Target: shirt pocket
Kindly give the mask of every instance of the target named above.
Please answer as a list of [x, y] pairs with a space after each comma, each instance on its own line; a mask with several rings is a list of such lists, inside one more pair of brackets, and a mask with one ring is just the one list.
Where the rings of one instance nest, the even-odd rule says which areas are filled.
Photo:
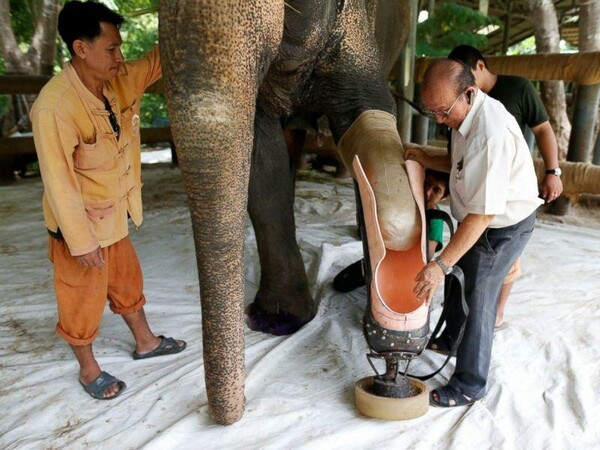
[[110, 168], [113, 164], [113, 159], [111, 153], [101, 145], [102, 140], [98, 140], [94, 143], [90, 143], [80, 142], [74, 152], [74, 165], [76, 169], [84, 171], [89, 170], [98, 170]]
[[115, 211], [116, 207], [114, 202], [103, 202], [101, 203], [94, 203], [86, 204], [85, 209], [89, 220], [92, 226], [93, 233], [98, 240], [105, 240], [110, 238], [113, 236], [115, 228]]

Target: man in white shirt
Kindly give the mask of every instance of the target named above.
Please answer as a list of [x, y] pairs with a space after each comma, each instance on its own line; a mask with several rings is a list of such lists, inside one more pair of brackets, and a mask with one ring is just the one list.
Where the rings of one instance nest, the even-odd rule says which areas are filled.
[[[535, 211], [543, 201], [538, 198], [537, 181], [529, 149], [514, 118], [501, 104], [478, 89], [470, 69], [460, 62], [443, 59], [432, 63], [425, 74], [422, 91], [424, 104], [434, 118], [452, 129], [452, 154], [434, 157], [427, 155], [418, 149], [406, 150], [405, 159], [413, 159], [430, 168], [450, 172], [451, 209], [460, 226], [444, 250], [417, 275], [415, 292], [420, 299], [430, 299], [438, 285], [455, 264], [461, 268], [465, 276], [465, 297], [470, 311], [462, 340], [456, 352], [456, 369], [447, 386], [432, 391], [432, 402], [443, 407], [469, 405], [485, 396], [490, 361], [498, 295], [504, 278], [514, 262], [523, 251], [531, 235], [535, 221]], [[445, 333], [429, 347], [441, 351], [449, 351], [458, 336], [464, 317], [457, 307], [449, 311]], [[461, 292], [453, 277], [447, 279], [448, 301], [452, 302]]]

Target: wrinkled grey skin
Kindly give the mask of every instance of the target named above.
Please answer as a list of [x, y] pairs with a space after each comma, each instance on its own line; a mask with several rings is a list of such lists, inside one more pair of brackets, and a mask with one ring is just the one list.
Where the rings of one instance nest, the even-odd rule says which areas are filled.
[[[230, 424], [240, 419], [244, 409], [244, 299], [243, 252], [245, 211], [247, 207], [255, 230], [261, 266], [260, 288], [248, 312], [250, 328], [274, 334], [290, 334], [315, 317], [317, 306], [309, 294], [306, 274], [296, 240], [293, 210], [293, 174], [282, 130], [282, 122], [291, 114], [315, 117], [326, 114], [336, 142], [361, 112], [372, 108], [394, 113], [394, 104], [380, 70], [381, 63], [373, 31], [377, 9], [375, 1], [341, 0], [286, 1], [249, 0], [161, 0], [159, 13], [161, 50], [172, 129], [190, 207], [200, 283], [203, 327], [203, 348], [206, 385], [211, 415], [220, 424]], [[406, 36], [398, 36], [398, 49], [391, 49], [390, 58], [395, 58]], [[403, 2], [383, 1], [396, 10]]]

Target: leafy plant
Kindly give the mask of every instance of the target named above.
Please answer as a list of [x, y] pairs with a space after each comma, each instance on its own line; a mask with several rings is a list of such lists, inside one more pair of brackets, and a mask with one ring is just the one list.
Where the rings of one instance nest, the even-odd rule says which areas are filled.
[[[138, 58], [150, 51], [158, 42], [158, 16], [157, 12], [158, 0], [114, 0], [115, 9], [127, 19], [120, 29], [123, 40], [122, 50], [126, 60]], [[144, 94], [141, 105], [140, 120], [143, 127], [162, 125], [168, 122], [166, 102], [163, 94]]]
[[490, 25], [501, 25], [500, 21], [494, 17], [485, 16], [477, 10], [452, 3], [437, 3], [432, 15], [427, 20], [417, 25], [417, 37], [416, 54], [419, 56], [446, 57], [455, 46], [466, 44], [478, 48], [484, 48], [487, 44], [487, 39], [485, 35], [476, 32]]

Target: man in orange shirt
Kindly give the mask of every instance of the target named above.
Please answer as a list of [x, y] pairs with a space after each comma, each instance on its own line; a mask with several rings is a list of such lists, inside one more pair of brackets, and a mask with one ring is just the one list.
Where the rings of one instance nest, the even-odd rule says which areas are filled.
[[71, 61], [42, 90], [31, 111], [34, 139], [44, 186], [43, 205], [45, 222], [49, 233], [49, 255], [54, 267], [54, 280], [59, 316], [57, 331], [70, 345], [80, 366], [79, 380], [87, 393], [98, 399], [116, 398], [126, 387], [124, 382], [101, 370], [92, 350], [92, 342], [96, 338], [107, 297], [114, 313], [122, 315], [137, 343], [132, 357], [139, 359], [181, 352], [186, 346], [186, 342], [153, 334], [148, 324], [144, 312], [143, 278], [137, 255], [128, 236], [128, 217], [139, 227], [142, 222], [139, 110], [142, 92], [162, 75], [158, 47], [140, 60], [125, 63], [120, 48], [122, 41], [118, 29], [125, 19], [100, 3], [72, 1], [65, 4], [59, 16], [58, 30], [72, 55]]

